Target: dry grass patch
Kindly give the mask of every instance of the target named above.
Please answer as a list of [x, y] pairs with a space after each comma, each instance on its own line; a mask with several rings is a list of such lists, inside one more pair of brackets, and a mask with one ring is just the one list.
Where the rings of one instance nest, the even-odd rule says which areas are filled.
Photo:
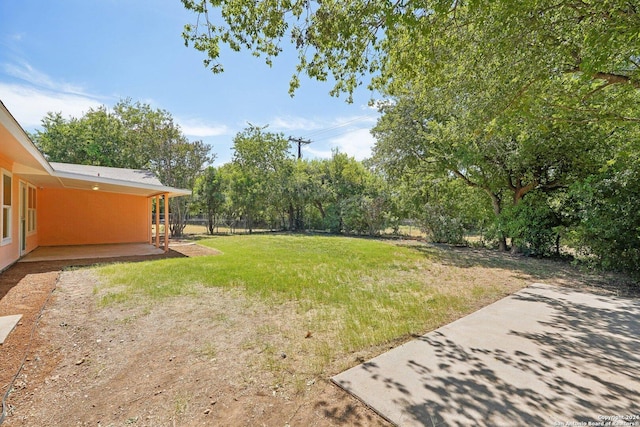
[[[383, 349], [434, 329], [511, 293], [536, 280], [553, 277], [552, 269], [506, 256], [485, 255], [482, 251], [459, 250], [412, 243], [338, 237], [283, 235], [217, 237], [199, 242], [223, 252], [221, 256], [186, 259], [171, 259], [131, 265], [103, 266], [99, 271], [106, 283], [97, 290], [101, 304], [146, 304], [177, 296], [204, 297], [198, 289], [219, 288], [238, 293], [241, 306], [266, 307], [273, 314], [268, 324], [248, 313], [244, 319], [236, 319], [243, 327], [255, 332], [239, 351], [251, 350], [255, 359], [250, 364], [273, 374], [273, 386], [286, 384], [299, 392], [304, 389], [301, 384], [339, 371]], [[216, 313], [228, 319], [229, 314]]]
[[[153, 426], [198, 425], [384, 425], [383, 421], [327, 382], [329, 377], [407, 340], [460, 317], [536, 281], [573, 286], [597, 285], [601, 279], [586, 276], [565, 264], [521, 258], [488, 251], [432, 246], [411, 242], [325, 237], [263, 235], [218, 237], [203, 242], [223, 255], [121, 264], [64, 272], [43, 321], [42, 334], [48, 344], [34, 353], [23, 379], [28, 387], [14, 395], [16, 425], [134, 425]], [[61, 360], [44, 381], [36, 382], [40, 360]]]

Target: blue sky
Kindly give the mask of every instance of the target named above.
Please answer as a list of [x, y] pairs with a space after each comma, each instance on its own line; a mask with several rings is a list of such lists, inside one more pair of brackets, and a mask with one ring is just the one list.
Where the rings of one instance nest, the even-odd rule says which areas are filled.
[[248, 52], [223, 51], [221, 59], [226, 72], [215, 75], [203, 66], [203, 54], [185, 45], [181, 35], [184, 23], [195, 22], [195, 15], [185, 10], [179, 0], [1, 0], [0, 5], [0, 99], [28, 132], [39, 128], [41, 119], [48, 111], [61, 112], [66, 117], [79, 117], [90, 108], [102, 105], [113, 106], [119, 99], [130, 98], [170, 112], [190, 139], [201, 139], [211, 145], [218, 165], [230, 160], [233, 137], [250, 123], [261, 126], [269, 125], [268, 130], [314, 141], [302, 151], [305, 158], [329, 157], [333, 147], [360, 159], [367, 157], [374, 142], [369, 130], [375, 123], [379, 113], [367, 105], [373, 94], [364, 88], [355, 94], [353, 104], [329, 95], [332, 84], [302, 79], [302, 85], [293, 98], [288, 95], [288, 84], [297, 62], [297, 55], [291, 48], [276, 59], [272, 68]]

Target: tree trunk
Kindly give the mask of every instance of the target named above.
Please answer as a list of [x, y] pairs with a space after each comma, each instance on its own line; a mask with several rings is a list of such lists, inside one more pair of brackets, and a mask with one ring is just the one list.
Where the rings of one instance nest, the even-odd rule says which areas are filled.
[[300, 230], [304, 230], [304, 226], [303, 211], [301, 207], [297, 205], [295, 212], [295, 230], [300, 231]]
[[325, 219], [326, 215], [326, 214], [324, 210], [321, 202], [317, 201], [313, 203], [315, 204], [315, 205], [318, 209], [321, 215], [322, 219]]
[[[456, 169], [452, 169], [452, 171], [456, 176], [464, 181], [468, 185], [472, 187], [479, 188], [486, 192], [490, 197], [492, 201], [493, 209], [497, 219], [501, 212], [501, 201], [498, 195], [494, 193], [487, 187], [478, 184], [472, 181], [467, 177], [460, 171]], [[502, 232], [498, 240], [499, 242], [499, 250], [505, 252], [507, 251], [506, 237]], [[511, 182], [508, 183], [512, 186]]]
[[213, 212], [209, 211], [208, 212], [208, 231], [210, 235], [213, 235], [214, 225], [214, 217]]
[[[500, 216], [501, 212], [501, 207], [500, 198], [495, 194], [488, 189], [484, 189], [486, 193], [490, 196], [492, 201], [492, 205], [496, 218]], [[500, 251], [505, 252], [508, 250], [506, 239], [506, 237], [501, 231], [498, 239], [499, 249]]]
[[[513, 197], [513, 205], [516, 206], [518, 205], [526, 194], [531, 191], [537, 186], [537, 182], [535, 180], [527, 185], [523, 186], [521, 180], [518, 180], [517, 185], [511, 187], [514, 192]], [[512, 246], [510, 252], [513, 255], [522, 254], [522, 248], [512, 242]]]
[[294, 231], [295, 229], [295, 212], [294, 207], [292, 203], [290, 203], [288, 207], [288, 221], [289, 219], [288, 230], [290, 231]]

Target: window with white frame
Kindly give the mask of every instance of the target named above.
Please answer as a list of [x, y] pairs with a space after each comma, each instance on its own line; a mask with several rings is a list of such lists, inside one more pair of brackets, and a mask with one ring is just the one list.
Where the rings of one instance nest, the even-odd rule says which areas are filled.
[[29, 185], [28, 188], [27, 214], [27, 232], [31, 233], [35, 232], [36, 228], [36, 187]]
[[11, 240], [11, 228], [12, 220], [11, 222], [12, 204], [12, 175], [4, 170], [2, 172], [2, 239], [2, 243], [9, 243]]

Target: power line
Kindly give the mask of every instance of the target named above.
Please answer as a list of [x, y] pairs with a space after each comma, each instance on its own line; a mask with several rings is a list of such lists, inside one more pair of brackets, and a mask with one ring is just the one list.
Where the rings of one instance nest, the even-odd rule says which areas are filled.
[[376, 116], [372, 115], [364, 115], [366, 116], [361, 116], [334, 126], [328, 128], [322, 129], [315, 131], [313, 131], [306, 135], [307, 137], [312, 136], [313, 136], [325, 133], [347, 126], [356, 122], [362, 121], [366, 119], [374, 118]]
[[[373, 115], [363, 115], [365, 116], [360, 116], [334, 126], [327, 128], [317, 130], [306, 134], [307, 138], [310, 136], [315, 136], [330, 133], [341, 128], [343, 128], [357, 122], [376, 117]], [[306, 139], [306, 140], [301, 137], [295, 138], [290, 136], [288, 141], [292, 142], [297, 143], [298, 147], [298, 159], [302, 159], [302, 144], [307, 145], [312, 143], [311, 139]], [[319, 140], [324, 140], [347, 133], [343, 131], [338, 133], [337, 135], [322, 136]], [[313, 139], [317, 141], [317, 137]]]
[[296, 142], [298, 145], [298, 157], [296, 158], [301, 159], [302, 157], [302, 153], [301, 148], [302, 144], [305, 144], [306, 145], [311, 143], [313, 141], [309, 140], [304, 140], [301, 138], [297, 138], [289, 137], [289, 141], [292, 142]]

